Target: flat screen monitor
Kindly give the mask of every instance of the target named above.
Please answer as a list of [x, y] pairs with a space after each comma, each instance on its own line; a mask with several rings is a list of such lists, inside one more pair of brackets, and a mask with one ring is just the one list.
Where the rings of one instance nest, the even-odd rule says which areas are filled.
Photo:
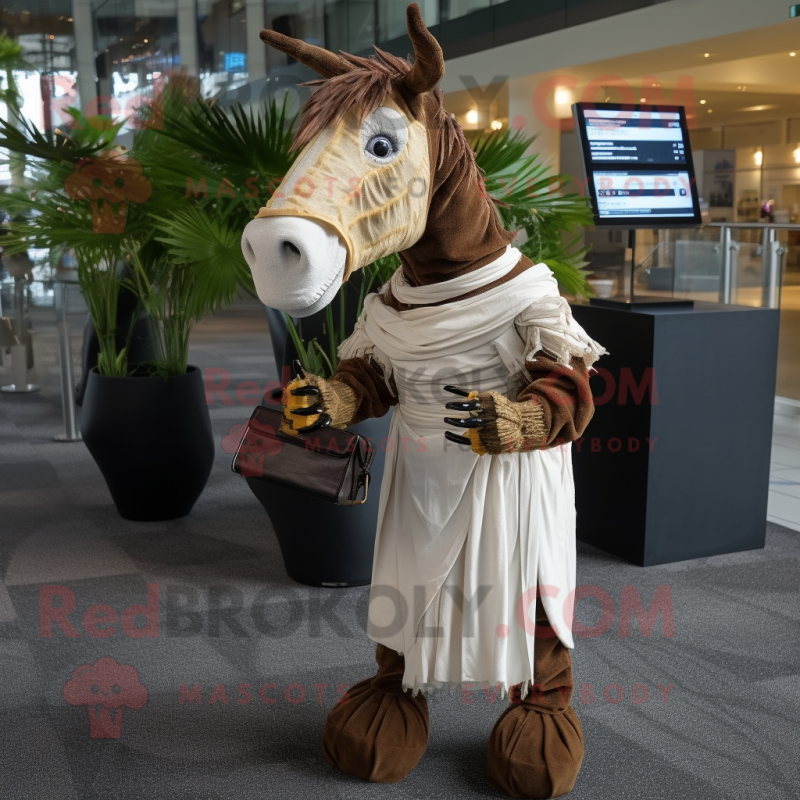
[[701, 215], [684, 108], [679, 106], [631, 105], [604, 103], [578, 103], [572, 106], [581, 149], [584, 176], [597, 227], [630, 228], [691, 227], [701, 224]]

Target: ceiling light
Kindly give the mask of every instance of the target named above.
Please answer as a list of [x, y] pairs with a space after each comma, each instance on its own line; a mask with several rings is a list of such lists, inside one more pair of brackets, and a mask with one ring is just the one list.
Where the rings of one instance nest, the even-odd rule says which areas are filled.
[[701, 99], [700, 102], [700, 104], [706, 104], [707, 101], [703, 99]]
[[714, 112], [713, 111], [712, 109], [708, 109], [707, 112], [708, 113], [710, 114]]
[[704, 57], [707, 58], [711, 57], [710, 56], [710, 53], [706, 52], [705, 54], [704, 52]]
[[503, 125], [503, 123], [499, 120], [493, 120], [491, 124], [491, 125], [492, 130], [498, 131], [502, 129]]
[[476, 124], [478, 121], [478, 113], [477, 109], [472, 109], [467, 112], [466, 119], [469, 124]]
[[800, 146], [793, 151], [793, 156], [796, 163], [800, 163]]
[[753, 106], [745, 107], [739, 110], [750, 112], [756, 112], [768, 110], [773, 109], [779, 107], [776, 105], [755, 105]]
[[754, 154], [754, 159], [756, 166], [762, 166], [763, 160], [763, 154], [762, 150], [758, 149]]
[[558, 87], [555, 92], [555, 102], [561, 105], [569, 103], [571, 99], [571, 95], [569, 90], [562, 87]]
[[144, 39], [143, 40], [144, 43], [148, 43], [150, 41], [146, 38]]
[[641, 96], [640, 101], [641, 103], [645, 103], [646, 102], [646, 98], [642, 97]]
[[796, 52], [793, 51], [788, 54], [792, 57], [796, 56]]

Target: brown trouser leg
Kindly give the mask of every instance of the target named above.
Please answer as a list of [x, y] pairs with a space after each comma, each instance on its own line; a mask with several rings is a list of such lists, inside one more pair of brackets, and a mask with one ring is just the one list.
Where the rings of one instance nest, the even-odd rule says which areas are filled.
[[323, 737], [323, 749], [326, 760], [341, 771], [372, 782], [394, 783], [404, 778], [419, 761], [427, 747], [429, 728], [427, 702], [422, 694], [412, 697], [410, 692], [403, 692], [404, 657], [379, 644], [376, 651], [378, 670], [376, 676], [359, 683], [350, 689], [346, 697], [330, 713], [326, 721]]
[[[512, 687], [510, 705], [495, 724], [488, 746], [488, 769], [490, 782], [498, 789], [514, 797], [535, 798], [554, 798], [572, 791], [583, 757], [583, 737], [580, 721], [570, 705], [573, 687], [570, 651], [554, 635], [536, 639], [534, 647], [534, 683], [526, 697], [520, 698], [520, 686]], [[540, 633], [548, 633], [542, 626], [549, 626], [541, 601], [537, 601], [537, 626]]]

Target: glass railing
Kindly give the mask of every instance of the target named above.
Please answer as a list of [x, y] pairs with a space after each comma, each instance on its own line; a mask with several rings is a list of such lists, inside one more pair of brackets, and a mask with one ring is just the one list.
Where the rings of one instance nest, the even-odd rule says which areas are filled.
[[[776, 223], [712, 223], [696, 229], [670, 229], [637, 231], [635, 258], [635, 292], [716, 302], [775, 308], [781, 307], [781, 288], [796, 283], [800, 286], [800, 225]], [[624, 250], [625, 237], [619, 235], [610, 247], [594, 242], [590, 233], [587, 238], [594, 248], [590, 258], [593, 279], [613, 279], [613, 295], [627, 295], [630, 282], [630, 253]]]
[[[781, 314], [776, 395], [800, 401], [800, 223], [710, 223], [698, 229], [678, 229], [637, 231], [634, 259], [634, 294], [692, 299], [696, 301], [742, 305], [761, 308], [780, 308]], [[625, 235], [589, 232], [587, 242], [597, 238], [596, 254], [590, 254], [592, 279], [608, 281], [597, 286], [618, 297], [629, 297], [631, 252], [624, 250]]]

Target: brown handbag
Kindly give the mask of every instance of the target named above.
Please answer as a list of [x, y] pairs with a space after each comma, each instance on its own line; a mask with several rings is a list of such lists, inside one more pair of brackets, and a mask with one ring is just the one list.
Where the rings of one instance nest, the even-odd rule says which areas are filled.
[[362, 435], [349, 430], [342, 430], [330, 427], [318, 429], [308, 434], [287, 435], [281, 431], [282, 413], [280, 409], [258, 406], [253, 412], [232, 462], [232, 472], [291, 489], [343, 506], [361, 505], [367, 501], [371, 467], [376, 450]]

